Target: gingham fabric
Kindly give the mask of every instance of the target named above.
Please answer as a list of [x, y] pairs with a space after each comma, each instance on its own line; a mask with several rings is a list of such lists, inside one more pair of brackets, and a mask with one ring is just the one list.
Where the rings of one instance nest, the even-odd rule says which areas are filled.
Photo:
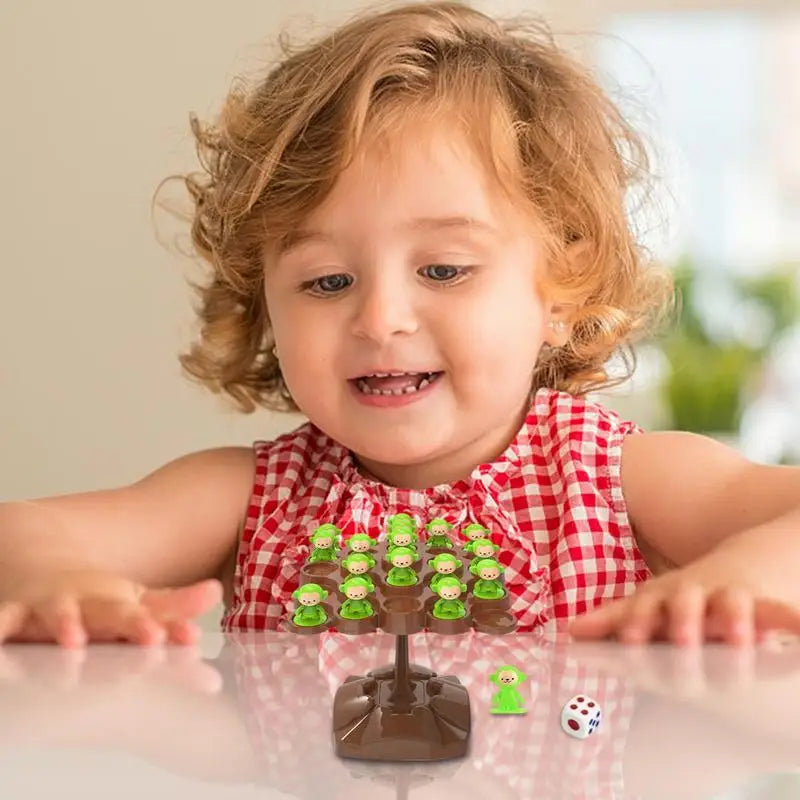
[[[469, 691], [472, 721], [470, 759], [430, 764], [387, 764], [344, 761], [333, 756], [330, 742], [331, 702], [336, 691], [349, 675], [364, 675], [371, 670], [394, 662], [395, 637], [383, 634], [348, 635], [327, 632], [315, 637], [275, 632], [267, 643], [256, 636], [237, 634], [227, 641], [220, 664], [234, 680], [237, 699], [256, 761], [256, 782], [298, 798], [345, 797], [354, 787], [354, 778], [363, 778], [393, 787], [413, 787], [441, 779], [440, 793], [428, 789], [428, 796], [459, 796], [458, 788], [475, 797], [482, 787], [491, 787], [491, 798], [567, 800], [635, 800], [638, 796], [624, 786], [624, 764], [638, 695], [635, 684], [618, 672], [596, 664], [585, 648], [570, 646], [559, 636], [537, 632], [499, 637], [475, 632], [453, 637], [428, 633], [408, 637], [410, 661], [444, 675], [455, 675]], [[488, 711], [496, 686], [489, 681], [490, 674], [503, 664], [514, 664], [525, 672], [528, 679], [518, 687], [528, 712], [524, 719], [492, 716]], [[599, 730], [585, 741], [573, 739], [560, 730], [560, 713], [565, 703], [576, 694], [588, 695], [598, 702], [603, 714]]]
[[297, 588], [300, 568], [309, 554], [309, 536], [321, 523], [332, 522], [347, 536], [361, 530], [378, 539], [384, 539], [387, 517], [400, 512], [411, 513], [422, 525], [434, 517], [443, 517], [459, 530], [472, 521], [489, 528], [505, 570], [504, 576], [521, 633], [538, 628], [556, 629], [576, 615], [603, 602], [627, 595], [651, 574], [636, 543], [629, 522], [620, 483], [620, 455], [623, 438], [639, 429], [598, 404], [545, 388], [535, 393], [531, 408], [518, 434], [496, 461], [476, 467], [467, 479], [426, 489], [397, 488], [367, 479], [359, 473], [350, 452], [310, 423], [271, 442], [255, 442], [256, 474], [236, 564], [232, 601], [222, 620], [223, 630], [277, 630], [293, 611], [292, 591]]

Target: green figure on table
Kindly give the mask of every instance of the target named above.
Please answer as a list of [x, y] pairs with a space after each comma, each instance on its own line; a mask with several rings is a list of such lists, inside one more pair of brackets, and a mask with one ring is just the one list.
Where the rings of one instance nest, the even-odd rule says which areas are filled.
[[325, 610], [321, 603], [328, 595], [327, 591], [318, 584], [314, 583], [300, 585], [291, 596], [300, 603], [293, 617], [294, 624], [303, 627], [311, 627], [324, 624], [328, 618]]
[[475, 523], [471, 523], [462, 529], [462, 535], [466, 537], [467, 541], [463, 546], [463, 550], [468, 553], [472, 553], [475, 540], [488, 538], [490, 531], [482, 525]]
[[490, 708], [490, 714], [524, 714], [528, 712], [524, 706], [524, 698], [515, 687], [522, 683], [527, 677], [522, 671], [512, 665], [504, 665], [490, 676], [490, 680], [500, 688], [492, 697]]
[[429, 534], [426, 544], [428, 548], [440, 548], [453, 549], [454, 547], [448, 533], [454, 526], [442, 518], [436, 518], [428, 522], [425, 527]]
[[373, 606], [367, 598], [367, 594], [375, 591], [375, 587], [369, 578], [361, 577], [350, 577], [340, 584], [339, 589], [347, 598], [342, 604], [339, 613], [342, 618], [357, 620], [363, 619], [373, 616], [374, 612]]
[[442, 579], [449, 576], [453, 576], [462, 563], [455, 555], [448, 553], [440, 553], [428, 562], [429, 566], [437, 573], [431, 578], [430, 585], [431, 590], [438, 594], [438, 587]]
[[347, 540], [347, 545], [351, 553], [366, 553], [371, 549], [377, 545], [377, 540], [373, 539], [366, 533], [356, 533]]
[[310, 537], [312, 548], [311, 554], [308, 559], [309, 563], [334, 561], [337, 557], [337, 545], [341, 532], [337, 527], [329, 523], [327, 523], [318, 527]]
[[351, 553], [342, 560], [342, 566], [352, 575], [363, 575], [373, 568], [376, 563], [375, 559], [368, 553]]
[[389, 553], [387, 557], [392, 566], [387, 575], [386, 582], [393, 586], [411, 586], [416, 585], [419, 579], [416, 571], [412, 568], [412, 564], [416, 562], [419, 558], [415, 550], [405, 547], [397, 547]]
[[504, 571], [504, 567], [494, 559], [490, 558], [474, 560], [469, 568], [471, 573], [479, 577], [471, 590], [474, 596], [484, 600], [498, 600], [503, 598], [506, 593], [505, 589], [500, 579], [500, 575]]
[[439, 583], [436, 592], [439, 596], [433, 607], [432, 615], [438, 619], [447, 620], [460, 619], [466, 615], [466, 607], [460, 597], [467, 587], [456, 577], [444, 577]]

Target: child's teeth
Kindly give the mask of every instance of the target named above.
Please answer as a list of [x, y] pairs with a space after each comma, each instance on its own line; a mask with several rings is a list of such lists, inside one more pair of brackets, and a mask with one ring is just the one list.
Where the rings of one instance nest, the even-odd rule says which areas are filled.
[[[362, 378], [357, 381], [357, 386], [360, 392], [371, 395], [392, 396], [400, 396], [413, 393], [422, 390], [431, 383], [434, 377], [433, 373], [424, 373], [431, 377], [423, 377], [418, 386], [411, 385], [401, 388], [390, 389], [372, 388], [368, 385], [366, 378]], [[413, 375], [422, 375], [423, 373], [376, 373], [370, 377], [380, 378], [393, 377], [403, 377]]]

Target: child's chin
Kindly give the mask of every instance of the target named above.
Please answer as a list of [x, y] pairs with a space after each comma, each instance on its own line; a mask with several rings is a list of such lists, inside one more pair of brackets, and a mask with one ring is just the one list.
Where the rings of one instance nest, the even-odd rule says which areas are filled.
[[421, 465], [430, 461], [436, 457], [437, 451], [430, 437], [418, 442], [411, 441], [405, 436], [398, 436], [363, 439], [359, 442], [360, 447], [351, 448], [363, 458], [376, 463], [397, 466], [408, 466]]

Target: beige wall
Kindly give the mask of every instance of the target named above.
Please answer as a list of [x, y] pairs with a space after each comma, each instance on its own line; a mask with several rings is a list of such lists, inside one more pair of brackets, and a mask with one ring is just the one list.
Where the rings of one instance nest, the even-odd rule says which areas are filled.
[[[175, 354], [189, 337], [192, 313], [181, 260], [156, 242], [149, 215], [150, 196], [161, 177], [194, 165], [187, 121], [190, 109], [204, 115], [213, 112], [238, 69], [263, 62], [260, 40], [273, 34], [286, 16], [287, 3], [243, 0], [227, 5], [237, 13], [221, 13], [219, 3], [179, 0], [124, 3], [83, 0], [68, 3], [20, 1], [0, 4], [0, 43], [2, 191], [3, 248], [0, 297], [0, 500], [125, 483], [183, 452], [214, 445], [249, 442], [295, 425], [297, 420], [264, 412], [246, 417], [224, 409], [220, 400], [181, 377]], [[354, 8], [356, 2], [291, 2], [296, 12]]]
[[[165, 461], [190, 450], [271, 436], [298, 421], [261, 412], [247, 417], [225, 410], [220, 401], [181, 377], [175, 355], [189, 337], [192, 314], [180, 259], [157, 244], [149, 216], [150, 195], [162, 176], [193, 166], [193, 149], [186, 129], [189, 110], [212, 114], [238, 70], [264, 64], [260, 41], [273, 35], [291, 12], [298, 26], [310, 14], [320, 20], [336, 18], [364, 4], [353, 0], [293, 0], [289, 2], [237, 0], [224, 6], [207, 0], [140, 0], [134, 4], [100, 0], [8, 0], [0, 5], [0, 87], [3, 107], [0, 137], [2, 246], [0, 314], [0, 500], [88, 489], [131, 481]], [[614, 5], [630, 8], [633, 2], [520, 2], [478, 2], [481, 8], [550, 10], [555, 25], [590, 31]], [[687, 2], [652, 1], [645, 5], [687, 7]]]

